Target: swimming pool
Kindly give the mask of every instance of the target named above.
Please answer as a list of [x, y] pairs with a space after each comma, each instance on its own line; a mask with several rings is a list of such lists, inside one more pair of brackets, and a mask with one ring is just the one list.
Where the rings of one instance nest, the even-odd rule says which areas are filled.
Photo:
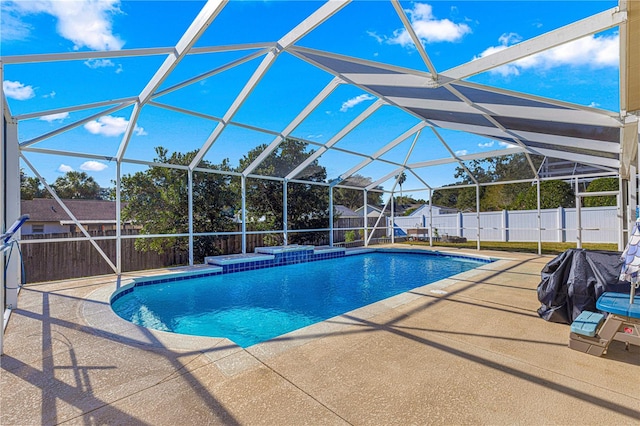
[[447, 256], [421, 251], [375, 251], [331, 259], [235, 273], [230, 273], [136, 286], [112, 297], [112, 308], [121, 317], [144, 327], [184, 334], [228, 338], [242, 347], [247, 347], [381, 300], [477, 267], [489, 260]]

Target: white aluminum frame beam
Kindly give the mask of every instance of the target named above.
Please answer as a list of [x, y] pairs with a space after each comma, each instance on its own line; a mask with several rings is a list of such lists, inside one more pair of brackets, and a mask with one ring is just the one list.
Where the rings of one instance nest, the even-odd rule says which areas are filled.
[[152, 48], [132, 49], [105, 51], [87, 51], [62, 53], [42, 54], [7, 56], [3, 57], [2, 61], [6, 64], [27, 64], [64, 61], [76, 61], [94, 59], [133, 57], [166, 55], [171, 54], [175, 49], [171, 47], [164, 47], [160, 48]]
[[19, 121], [42, 117], [62, 113], [103, 107], [118, 104], [126, 104], [130, 105], [137, 101], [137, 97], [128, 97], [119, 99], [99, 102], [55, 109], [17, 115], [13, 117], [15, 120]]
[[259, 155], [242, 173], [245, 177], [252, 173], [280, 144], [284, 140], [315, 110], [342, 82], [339, 78], [334, 78], [329, 83], [312, 101], [308, 103], [306, 107], [289, 124], [271, 143], [266, 149], [262, 151]]
[[[420, 122], [397, 137], [362, 162], [340, 175], [339, 179], [342, 181], [350, 177], [369, 164], [378, 159], [383, 155], [402, 143], [413, 135], [421, 131], [425, 127], [429, 125], [424, 122]], [[405, 161], [404, 165], [406, 165]]]
[[[60, 53], [46, 54], [22, 55], [4, 56], [2, 60], [5, 64], [17, 64], [54, 62], [67, 61], [76, 61], [94, 59], [104, 59], [134, 57], [170, 55], [175, 52], [175, 47], [162, 47], [160, 48], [152, 48], [130, 49], [103, 51], [91, 51]], [[257, 49], [267, 49], [275, 46], [275, 43], [249, 43], [225, 46], [192, 47], [186, 55], [191, 55]]]
[[348, 4], [349, 1], [337, 0], [331, 0], [323, 5], [279, 40], [277, 43], [277, 48], [272, 49], [265, 57], [222, 118], [222, 122], [218, 124], [203, 145], [192, 161], [189, 167], [193, 170], [202, 160], [211, 147], [216, 141], [228, 123], [246, 100], [281, 52], [313, 30]]
[[90, 121], [100, 117], [120, 110], [128, 107], [135, 102], [126, 102], [121, 104], [120, 104], [106, 110], [104, 110], [83, 119], [74, 122], [45, 134], [24, 142], [20, 143], [20, 147], [23, 148], [53, 137], [57, 135], [80, 126]]
[[441, 143], [450, 154], [459, 164], [465, 171], [473, 181], [478, 186], [478, 182], [476, 178], [467, 167], [465, 163], [459, 158], [449, 146], [444, 139], [435, 128], [431, 127], [431, 129], [435, 135]]
[[449, 85], [445, 85], [446, 89], [460, 99], [466, 104], [482, 113], [483, 117], [493, 124], [497, 128], [499, 129], [507, 135], [514, 139], [518, 146], [525, 149], [524, 154], [534, 174], [537, 176], [537, 170], [533, 163], [527, 150], [527, 146], [520, 140], [521, 138], [515, 133], [508, 130], [493, 118], [486, 110], [470, 100], [456, 89]]
[[229, 0], [209, 0], [204, 6], [181, 38], [178, 42], [173, 53], [168, 56], [143, 90], [139, 96], [140, 100], [140, 104], [145, 104], [189, 51], [191, 48], [204, 33], [209, 26], [226, 5]]
[[432, 79], [437, 80], [438, 76], [437, 72], [435, 68], [419, 38], [415, 32], [412, 25], [406, 15], [400, 4], [399, 0], [390, 0], [397, 14], [401, 20], [407, 32], [410, 36], [413, 42], [415, 47], [429, 71], [431, 73]]
[[193, 168], [197, 167], [211, 147], [216, 141], [226, 127], [228, 122], [232, 119], [265, 74], [271, 66], [278, 55], [273, 52], [269, 52], [265, 57], [249, 79], [241, 91], [213, 131], [209, 136], [188, 167]]
[[182, 88], [223, 72], [262, 56], [269, 52], [269, 49], [262, 49], [258, 51], [220, 66], [207, 72], [191, 78], [168, 88], [154, 93], [151, 97], [152, 100]]
[[308, 166], [349, 133], [385, 104], [383, 100], [379, 99], [372, 104], [364, 111], [348, 124], [328, 141], [324, 145], [320, 147], [297, 167], [286, 176], [286, 179], [293, 179]]
[[617, 26], [626, 21], [627, 14], [616, 7], [597, 14], [528, 40], [509, 47], [503, 50], [442, 72], [441, 75], [455, 80], [460, 80], [521, 59], [598, 32]]
[[96, 240], [90, 235], [82, 224], [60, 198], [57, 194], [40, 174], [36, 168], [32, 165], [24, 155], [20, 152], [20, 157], [36, 176], [40, 181], [48, 192], [52, 195], [53, 199], [57, 202], [69, 217], [85, 236], [87, 239], [94, 247], [115, 273], [118, 274], [118, 269], [109, 258], [108, 256], [96, 242]]
[[150, 100], [154, 93], [186, 55], [192, 47], [202, 35], [228, 2], [228, 0], [209, 0], [204, 6], [178, 42], [171, 54], [169, 54], [163, 63], [150, 80], [142, 91], [132, 113], [126, 130], [117, 153], [116, 157], [118, 161], [123, 157], [138, 119], [141, 107]]
[[[371, 234], [365, 244], [368, 245], [373, 235], [377, 229], [380, 221], [383, 216], [388, 204], [391, 203], [391, 218], [392, 238], [392, 242], [395, 240], [394, 207], [394, 192], [396, 187], [399, 183], [402, 174], [406, 169], [406, 165], [418, 141], [422, 129], [419, 129], [416, 133], [409, 149], [404, 159], [402, 171], [395, 176], [395, 180], [390, 192], [390, 196], [381, 211], [375, 223]], [[371, 185], [365, 188], [365, 194], [372, 188]], [[366, 207], [365, 209], [365, 215], [366, 213]]]

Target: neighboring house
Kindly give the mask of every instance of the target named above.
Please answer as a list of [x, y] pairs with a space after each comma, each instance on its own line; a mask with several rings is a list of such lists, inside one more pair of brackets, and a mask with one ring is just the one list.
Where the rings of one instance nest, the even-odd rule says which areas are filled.
[[[367, 205], [367, 217], [371, 218], [372, 217], [377, 218], [379, 217], [382, 210], [381, 209], [371, 205]], [[355, 212], [358, 217], [362, 217], [363, 213], [363, 208], [365, 207], [359, 207], [359, 208], [355, 210]], [[390, 215], [389, 214], [389, 209], [387, 209], [385, 215], [386, 216]]]
[[[447, 214], [451, 214], [458, 213], [458, 210], [454, 208], [433, 205], [432, 210], [433, 215]], [[411, 213], [409, 216], [424, 216], [429, 217], [429, 204], [423, 204]]]
[[[30, 218], [22, 227], [22, 235], [47, 234], [72, 234], [82, 232], [55, 199], [36, 198], [32, 200], [21, 200], [21, 214], [29, 214]], [[115, 201], [95, 200], [77, 200], [62, 200], [65, 205], [85, 228], [90, 233], [100, 234], [109, 231], [116, 230], [116, 205]]]
[[355, 212], [349, 208], [343, 205], [334, 205], [334, 217], [347, 218], [361, 218], [362, 214], [359, 215]]

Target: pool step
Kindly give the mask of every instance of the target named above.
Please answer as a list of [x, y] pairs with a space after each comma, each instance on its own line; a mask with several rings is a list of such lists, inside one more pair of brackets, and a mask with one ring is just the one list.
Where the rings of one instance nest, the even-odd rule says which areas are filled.
[[270, 254], [249, 253], [245, 254], [226, 255], [218, 256], [209, 256], [204, 259], [205, 263], [211, 265], [218, 265], [220, 266], [236, 264], [251, 262], [262, 261], [270, 261], [275, 259], [275, 256]]
[[319, 246], [318, 246], [314, 248], [314, 254], [335, 253], [345, 253], [346, 249], [343, 247], [320, 246]]
[[271, 267], [344, 257], [346, 252], [345, 248], [341, 247], [320, 246], [316, 247], [309, 245], [291, 245], [287, 246], [263, 247], [256, 248], [254, 253], [214, 256], [204, 257], [205, 264], [218, 266], [223, 268], [223, 273], [228, 273], [246, 271]]

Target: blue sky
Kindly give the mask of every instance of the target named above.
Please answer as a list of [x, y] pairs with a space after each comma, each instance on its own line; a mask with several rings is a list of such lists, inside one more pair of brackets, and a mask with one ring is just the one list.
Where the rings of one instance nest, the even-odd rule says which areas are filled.
[[[174, 46], [204, 4], [196, 1], [2, 1], [1, 50], [3, 56]], [[615, 1], [459, 1], [401, 2], [437, 71], [445, 70], [616, 6]], [[617, 28], [470, 78], [473, 82], [618, 112], [618, 39]], [[18, 115], [138, 95], [163, 61], [165, 56], [137, 57], [11, 65], [5, 65], [3, 85], [12, 114]], [[425, 67], [389, 1], [354, 1], [296, 44], [302, 46], [425, 71]], [[278, 132], [282, 130], [333, 77], [285, 52], [275, 63], [232, 120]], [[315, 1], [231, 1], [197, 42], [195, 47], [276, 41], [322, 4]], [[182, 151], [198, 149], [215, 126], [215, 122], [146, 105], [140, 116], [125, 158], [152, 160], [155, 145]], [[259, 57], [220, 74], [156, 99], [160, 102], [221, 118], [263, 57]], [[115, 156], [133, 107], [129, 107], [95, 119], [79, 127], [32, 146]], [[356, 87], [340, 86], [292, 135], [323, 143], [375, 101], [373, 97]], [[417, 123], [417, 119], [386, 106], [336, 146], [346, 149], [372, 152]], [[27, 157], [50, 183], [67, 170], [85, 170], [105, 187], [115, 178], [115, 165], [109, 161], [27, 153]], [[273, 136], [228, 126], [205, 158], [215, 164], [228, 157], [234, 166], [248, 149], [273, 140]], [[187, 56], [160, 88], [165, 88], [249, 54], [256, 50]], [[100, 111], [93, 109], [22, 121], [19, 137], [22, 143]], [[497, 142], [451, 131], [441, 132], [455, 153], [464, 154], [504, 148]], [[424, 144], [420, 142], [409, 162], [448, 157], [445, 147], [433, 142], [434, 135], [423, 131]], [[319, 158], [332, 178], [361, 161], [359, 157], [331, 152]], [[423, 177], [435, 186], [452, 182], [451, 166], [432, 169]], [[375, 180], [395, 168], [383, 164], [361, 171]], [[403, 162], [410, 140], [384, 156], [389, 160]], [[139, 166], [123, 165], [124, 174], [140, 170]], [[405, 187], [419, 184], [411, 177]]]

